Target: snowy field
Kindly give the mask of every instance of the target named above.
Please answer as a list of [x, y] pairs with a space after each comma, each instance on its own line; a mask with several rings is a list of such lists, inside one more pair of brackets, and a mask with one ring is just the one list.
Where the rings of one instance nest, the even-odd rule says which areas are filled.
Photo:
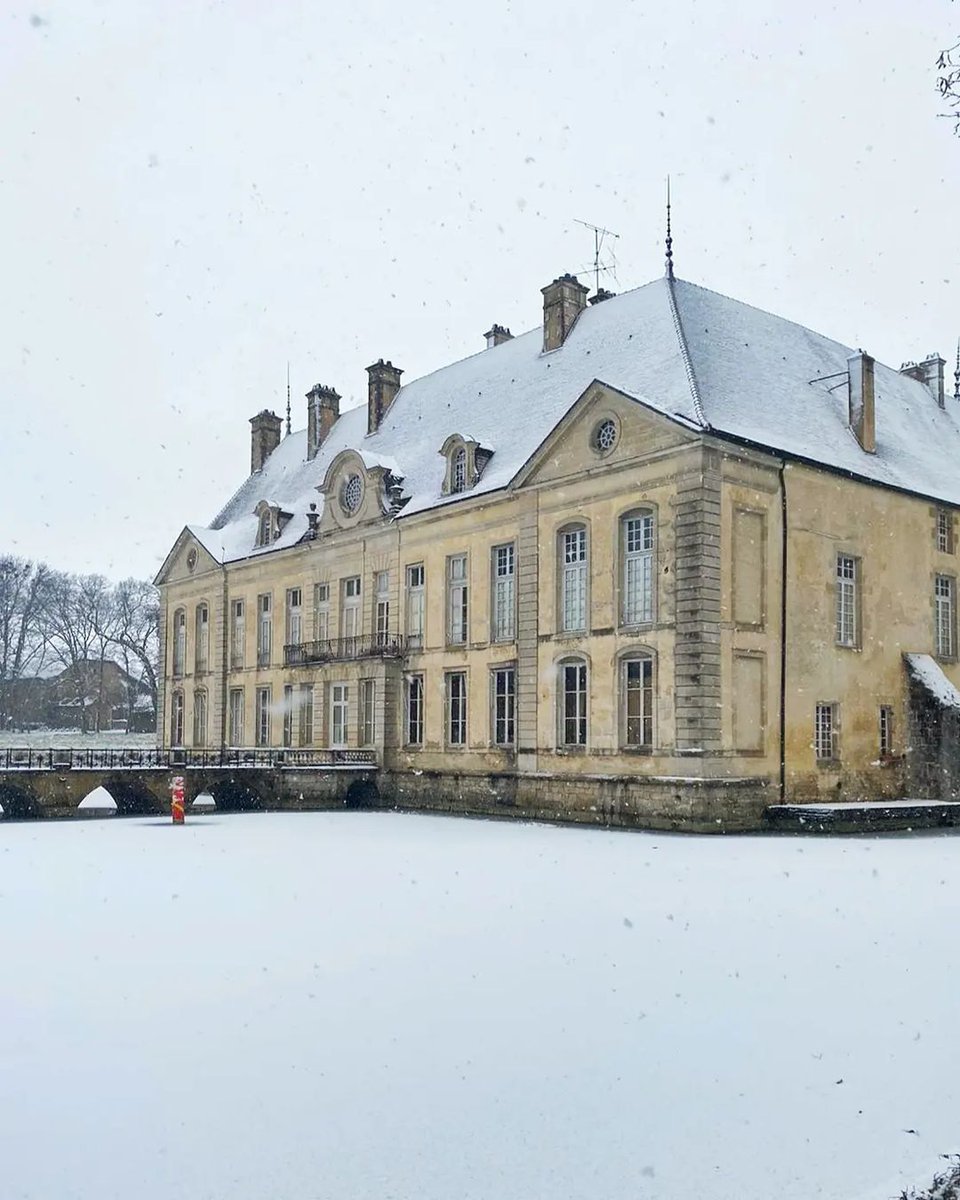
[[28, 732], [0, 731], [0, 750], [10, 748], [64, 748], [87, 749], [113, 748], [120, 749], [152, 748], [157, 745], [157, 733], [127, 733], [120, 731], [107, 731], [99, 733], [83, 733], [78, 730], [44, 730]]
[[179, 829], [157, 819], [0, 824], [0, 1191], [4, 1198], [267, 1200], [787, 1200], [886, 1200], [901, 1183], [928, 1183], [940, 1155], [960, 1143], [960, 1035], [957, 993], [960, 839], [949, 834], [855, 839], [682, 837], [385, 814], [207, 816]]

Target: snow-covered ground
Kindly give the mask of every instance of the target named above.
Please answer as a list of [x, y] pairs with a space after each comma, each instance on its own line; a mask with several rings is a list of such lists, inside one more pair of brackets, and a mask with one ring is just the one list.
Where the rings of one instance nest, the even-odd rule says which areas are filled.
[[121, 749], [152, 748], [157, 745], [157, 733], [127, 733], [119, 731], [107, 731], [99, 733], [83, 733], [78, 730], [40, 730], [29, 732], [0, 731], [0, 750], [8, 748], [65, 748], [88, 749], [111, 748]]
[[949, 834], [858, 839], [685, 837], [399, 815], [337, 813], [206, 816], [177, 829], [159, 819], [0, 825], [0, 1190], [4, 1198], [282, 1200], [587, 1200], [861, 1200], [894, 1196], [898, 1181], [924, 1184], [960, 1138], [960, 1040], [956, 988], [960, 920], [959, 839]]

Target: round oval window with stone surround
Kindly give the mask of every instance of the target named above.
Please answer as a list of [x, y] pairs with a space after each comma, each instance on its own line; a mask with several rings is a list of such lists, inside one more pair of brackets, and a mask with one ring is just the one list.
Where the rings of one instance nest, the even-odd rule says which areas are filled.
[[352, 515], [359, 509], [363, 493], [363, 485], [359, 474], [352, 474], [345, 480], [341, 490], [341, 505], [345, 513]]
[[188, 552], [186, 562], [188, 570], [192, 572], [196, 566], [198, 558], [198, 554], [195, 547], [191, 547]]
[[607, 418], [600, 422], [594, 432], [594, 448], [604, 455], [614, 448], [618, 439], [618, 426], [614, 420]]

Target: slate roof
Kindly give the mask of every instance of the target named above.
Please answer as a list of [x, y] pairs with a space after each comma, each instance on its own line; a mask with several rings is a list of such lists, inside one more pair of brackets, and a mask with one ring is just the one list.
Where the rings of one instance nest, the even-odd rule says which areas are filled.
[[[505, 488], [594, 379], [690, 427], [724, 434], [873, 481], [960, 505], [960, 405], [948, 398], [942, 411], [926, 386], [876, 363], [876, 455], [863, 453], [847, 425], [847, 389], [844, 380], [824, 376], [844, 375], [854, 350], [794, 323], [684, 281], [662, 278], [584, 310], [562, 348], [544, 354], [541, 327], [404, 385], [375, 435], [366, 435], [366, 406], [342, 413], [314, 460], [306, 461], [306, 430], [287, 435], [259, 472], [248, 477], [210, 526], [187, 528], [219, 563], [291, 546], [305, 535], [310, 501], [322, 510], [323, 498], [316, 490], [334, 457], [348, 447], [359, 451], [365, 462], [385, 464], [403, 478], [402, 494], [408, 499], [398, 518]], [[453, 432], [474, 440], [494, 453], [476, 486], [460, 496], [442, 497], [445, 463], [438, 450]], [[295, 514], [273, 545], [257, 550], [255, 506], [262, 499]]]

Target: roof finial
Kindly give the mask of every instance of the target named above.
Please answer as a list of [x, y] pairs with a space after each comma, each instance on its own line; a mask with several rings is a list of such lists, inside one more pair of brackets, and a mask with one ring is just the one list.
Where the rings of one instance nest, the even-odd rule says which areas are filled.
[[671, 225], [671, 212], [670, 179], [668, 174], [667, 179], [666, 206], [666, 277], [671, 280], [674, 278]]
[[290, 376], [289, 360], [287, 363], [287, 393], [286, 416], [286, 434], [290, 436], [291, 430], [291, 399]]
[[954, 373], [955, 384], [954, 399], [960, 402], [960, 338], [958, 338], [956, 363], [956, 367]]

